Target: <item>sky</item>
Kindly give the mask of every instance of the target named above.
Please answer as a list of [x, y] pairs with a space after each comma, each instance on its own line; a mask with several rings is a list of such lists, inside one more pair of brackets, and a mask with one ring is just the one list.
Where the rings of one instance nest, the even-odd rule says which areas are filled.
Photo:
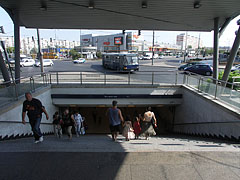
[[[55, 37], [62, 40], [79, 41], [80, 37], [80, 30], [53, 29], [40, 29], [40, 37], [46, 39], [52, 38], [55, 39]], [[219, 41], [219, 46], [232, 46], [235, 36], [235, 31], [238, 30], [237, 20], [240, 19], [240, 16], [239, 16], [232, 20], [224, 32]], [[162, 43], [176, 44], [176, 36], [181, 33], [185, 33], [185, 31], [155, 31], [155, 43], [159, 43], [164, 42]], [[3, 36], [13, 36], [14, 34], [13, 24], [11, 19], [7, 13], [0, 6], [0, 18], [1, 16], [0, 26], [3, 26], [6, 34]], [[188, 31], [188, 34], [199, 38], [199, 33], [204, 47], [213, 47], [213, 32], [192, 32]], [[119, 30], [81, 30], [81, 34], [100, 34], [98, 35], [111, 34], [120, 33], [123, 31]], [[34, 36], [36, 38], [37, 34], [36, 33], [36, 29], [32, 29], [23, 27], [21, 27], [20, 31], [21, 37], [30, 37]], [[146, 41], [152, 42], [152, 37], [153, 31], [140, 31]]]

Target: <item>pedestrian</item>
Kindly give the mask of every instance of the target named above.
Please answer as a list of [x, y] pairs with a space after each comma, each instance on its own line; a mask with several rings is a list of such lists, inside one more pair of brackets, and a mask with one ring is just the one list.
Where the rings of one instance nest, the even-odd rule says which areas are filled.
[[135, 135], [135, 139], [139, 139], [139, 136], [141, 132], [140, 120], [140, 116], [141, 116], [139, 113], [139, 117], [135, 117], [135, 120], [133, 126], [134, 131]]
[[48, 121], [49, 117], [46, 110], [45, 109], [40, 100], [37, 99], [32, 97], [32, 93], [28, 92], [24, 94], [26, 99], [23, 103], [22, 116], [22, 122], [25, 126], [26, 122], [25, 120], [26, 112], [29, 119], [29, 123], [30, 123], [35, 140], [35, 143], [38, 143], [43, 141], [43, 134], [41, 133], [40, 126], [41, 121], [42, 117], [42, 113], [44, 113]]
[[62, 136], [62, 130], [61, 126], [62, 124], [62, 120], [60, 116], [59, 117], [59, 113], [60, 112], [56, 111], [53, 116], [53, 120], [54, 132], [55, 136], [59, 137], [60, 139]]
[[112, 107], [108, 109], [106, 114], [108, 115], [110, 125], [110, 129], [112, 136], [112, 140], [115, 141], [117, 140], [117, 137], [120, 131], [121, 121], [124, 122], [124, 120], [122, 116], [121, 110], [117, 108], [117, 101], [112, 101]]
[[71, 118], [74, 119], [75, 122], [75, 126], [76, 136], [79, 137], [79, 135], [83, 134], [81, 132], [81, 130], [83, 122], [83, 118], [82, 117], [79, 113], [79, 111], [75, 111], [75, 113], [73, 114]]
[[68, 109], [65, 109], [65, 110], [62, 116], [63, 123], [65, 130], [65, 131], [67, 134], [69, 138], [70, 141], [72, 138], [72, 126], [75, 124], [74, 119], [72, 119]]
[[156, 133], [153, 127], [152, 122], [153, 121], [154, 126], [157, 127], [157, 122], [155, 116], [153, 112], [151, 112], [151, 107], [148, 107], [146, 110], [145, 114], [144, 112], [144, 117], [142, 119], [143, 121], [142, 126], [142, 130], [141, 134], [143, 134], [145, 136], [146, 140], [149, 140], [149, 136], [156, 135]]
[[131, 121], [129, 117], [128, 115], [125, 121], [122, 134], [126, 139], [126, 141], [130, 141], [129, 140], [134, 138], [135, 136], [133, 132], [134, 132]]

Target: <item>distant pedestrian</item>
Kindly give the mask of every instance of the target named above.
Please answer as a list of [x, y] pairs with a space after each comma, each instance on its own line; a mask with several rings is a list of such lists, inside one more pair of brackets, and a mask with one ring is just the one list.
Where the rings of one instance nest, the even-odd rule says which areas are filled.
[[62, 124], [62, 120], [58, 112], [59, 111], [56, 111], [53, 116], [53, 120], [54, 132], [55, 136], [59, 137], [60, 139], [62, 136], [62, 130], [61, 126]]
[[157, 127], [157, 122], [155, 116], [153, 112], [151, 112], [151, 107], [148, 107], [145, 113], [144, 112], [144, 117], [141, 119], [143, 119], [142, 128], [141, 135], [142, 133], [145, 137], [147, 141], [149, 138], [149, 136], [156, 135], [156, 133], [153, 127], [152, 123], [153, 121], [154, 126]]
[[134, 132], [131, 121], [129, 116], [127, 116], [127, 119], [126, 117], [123, 129], [122, 134], [126, 139], [126, 141], [130, 141], [128, 140], [135, 138], [135, 136], [133, 132]]
[[133, 124], [133, 127], [135, 135], [135, 139], [139, 139], [139, 136], [141, 132], [140, 119], [141, 114], [140, 116], [139, 114], [139, 117], [135, 117], [135, 120]]
[[117, 137], [120, 131], [121, 121], [123, 122], [124, 120], [122, 116], [121, 110], [117, 108], [117, 101], [112, 101], [112, 107], [107, 110], [107, 114], [109, 119], [110, 126], [110, 130], [112, 135], [112, 140], [115, 141], [117, 140]]
[[78, 138], [80, 134], [81, 135], [82, 134], [81, 129], [83, 126], [83, 119], [81, 115], [80, 116], [79, 111], [75, 111], [75, 112], [72, 116], [71, 118], [74, 119], [75, 123], [75, 127], [76, 135]]
[[72, 128], [74, 124], [75, 124], [73, 119], [72, 119], [68, 109], [65, 109], [65, 110], [62, 116], [63, 123], [64, 129], [65, 127], [65, 132], [66, 132], [69, 138], [70, 141], [72, 138]]
[[22, 116], [22, 122], [25, 126], [26, 122], [25, 120], [26, 112], [29, 119], [29, 123], [30, 123], [35, 140], [35, 143], [38, 143], [43, 141], [43, 134], [41, 133], [40, 126], [41, 121], [43, 112], [46, 116], [47, 121], [49, 118], [49, 117], [46, 110], [45, 109], [40, 100], [37, 99], [32, 97], [32, 93], [28, 92], [24, 94], [26, 99], [23, 103]]

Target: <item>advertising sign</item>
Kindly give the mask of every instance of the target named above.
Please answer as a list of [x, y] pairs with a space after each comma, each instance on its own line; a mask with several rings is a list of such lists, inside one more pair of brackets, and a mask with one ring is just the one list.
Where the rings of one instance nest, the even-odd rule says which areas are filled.
[[114, 37], [114, 44], [117, 45], [122, 45], [123, 43], [123, 37]]

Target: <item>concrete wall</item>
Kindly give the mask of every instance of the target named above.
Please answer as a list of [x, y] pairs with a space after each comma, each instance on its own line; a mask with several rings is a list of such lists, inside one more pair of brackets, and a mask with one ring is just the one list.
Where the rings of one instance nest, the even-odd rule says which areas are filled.
[[177, 106], [175, 114], [175, 124], [179, 124], [174, 126], [174, 131], [177, 132], [190, 134], [209, 135], [223, 136], [239, 138], [240, 136], [240, 115], [237, 110], [220, 103], [219, 101], [214, 101], [212, 97], [207, 96], [203, 94], [199, 94], [198, 92], [183, 86], [181, 89], [183, 96], [183, 100], [181, 105]]
[[[28, 122], [28, 118], [26, 115], [26, 121], [27, 121], [26, 125], [21, 124], [22, 118], [22, 104], [25, 99], [23, 98], [16, 102], [16, 103], [9, 106], [1, 109], [0, 114], [0, 137], [3, 138], [6, 136], [15, 136], [20, 135], [18, 136], [32, 134], [30, 125]], [[52, 104], [51, 95], [51, 90], [50, 88], [39, 91], [38, 93], [33, 94], [33, 98], [34, 97], [40, 100], [45, 107], [50, 117], [50, 118], [47, 122], [45, 115], [43, 114], [41, 129], [43, 133], [48, 133], [53, 132], [52, 121], [52, 117], [53, 113], [58, 109]]]

